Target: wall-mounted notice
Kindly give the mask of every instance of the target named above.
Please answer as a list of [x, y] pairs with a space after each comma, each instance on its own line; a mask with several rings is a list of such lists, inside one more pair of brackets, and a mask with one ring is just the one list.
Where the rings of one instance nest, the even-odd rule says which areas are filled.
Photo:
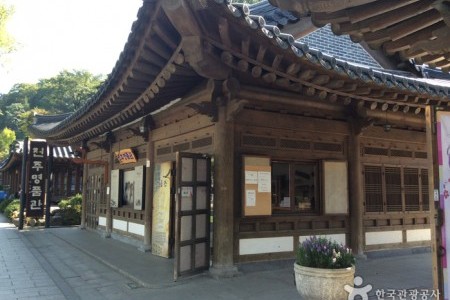
[[243, 158], [244, 173], [243, 202], [243, 212], [244, 216], [254, 216], [271, 215], [272, 211], [271, 200], [271, 169], [270, 158], [265, 157], [245, 156]]
[[256, 191], [254, 190], [246, 190], [246, 197], [245, 201], [247, 207], [254, 207], [256, 204]]
[[271, 191], [271, 172], [261, 171], [259, 172], [258, 173], [258, 192], [261, 193], [270, 193]]
[[254, 171], [245, 171], [245, 184], [258, 184], [258, 172]]

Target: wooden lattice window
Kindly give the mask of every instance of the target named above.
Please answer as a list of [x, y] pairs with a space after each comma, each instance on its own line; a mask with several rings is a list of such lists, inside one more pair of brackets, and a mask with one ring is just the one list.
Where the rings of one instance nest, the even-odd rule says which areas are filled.
[[420, 211], [420, 195], [419, 172], [419, 168], [404, 168], [404, 179], [405, 201], [405, 211]]
[[386, 167], [385, 170], [386, 194], [386, 211], [402, 211], [402, 202], [401, 179], [401, 167]]
[[382, 170], [380, 166], [365, 166], [365, 188], [366, 210], [368, 212], [383, 212], [383, 205], [382, 182]]
[[422, 200], [422, 210], [427, 211], [430, 209], [429, 204], [429, 197], [428, 178], [428, 170], [424, 169], [422, 169], [421, 172], [421, 180]]
[[365, 166], [364, 169], [365, 206], [366, 212], [394, 212], [417, 211], [424, 211], [429, 210], [428, 171], [424, 169], [408, 167], [384, 166]]

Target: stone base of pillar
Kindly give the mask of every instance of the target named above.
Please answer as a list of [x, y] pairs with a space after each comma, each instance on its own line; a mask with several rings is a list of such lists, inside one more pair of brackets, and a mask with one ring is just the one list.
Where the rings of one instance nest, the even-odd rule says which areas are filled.
[[102, 232], [102, 235], [101, 233], [102, 238], [111, 238], [111, 233], [109, 232], [104, 231], [106, 232]]
[[354, 255], [356, 259], [361, 260], [367, 260], [367, 255], [366, 255], [362, 253], [360, 254], [356, 254]]
[[210, 268], [209, 273], [212, 277], [216, 279], [225, 278], [229, 278], [236, 277], [242, 275], [242, 274], [238, 269], [236, 266], [212, 266], [214, 267]]
[[144, 245], [140, 245], [137, 249], [138, 249], [138, 251], [146, 253], [144, 252], [150, 252], [151, 250], [151, 245], [147, 245], [143, 244]]

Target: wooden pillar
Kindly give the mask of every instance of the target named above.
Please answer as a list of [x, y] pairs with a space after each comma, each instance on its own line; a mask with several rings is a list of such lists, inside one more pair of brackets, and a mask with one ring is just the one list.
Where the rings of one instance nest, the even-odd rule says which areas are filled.
[[361, 165], [361, 148], [360, 144], [361, 130], [361, 125], [357, 121], [352, 121], [350, 124], [351, 128], [348, 151], [349, 173], [349, 185], [350, 197], [349, 201], [350, 211], [350, 245], [354, 254], [362, 256], [364, 247], [364, 239], [363, 220], [364, 208], [363, 203], [364, 199], [362, 174]]
[[438, 268], [438, 255], [437, 249], [438, 245], [437, 240], [439, 238], [436, 233], [436, 226], [435, 217], [436, 213], [435, 209], [434, 190], [437, 189], [435, 178], [437, 166], [436, 147], [437, 143], [436, 136], [436, 125], [435, 121], [434, 108], [429, 105], [425, 108], [426, 126], [426, 139], [428, 158], [428, 177], [429, 199], [430, 220], [431, 240], [432, 262], [433, 289], [439, 289], [443, 294], [443, 282], [440, 273], [443, 273]]
[[234, 211], [234, 168], [234, 128], [232, 122], [227, 122], [226, 118], [227, 114], [225, 105], [220, 105], [218, 109], [218, 120], [215, 124], [214, 141], [214, 205], [214, 241], [213, 266], [210, 271], [212, 276], [217, 277], [230, 277], [234, 276], [238, 273], [237, 268], [234, 264], [233, 255], [234, 235], [233, 237]]
[[[88, 170], [88, 166], [87, 164], [83, 164], [82, 187], [82, 209], [81, 214], [82, 212], [81, 218], [81, 222], [80, 229], [86, 229], [86, 220], [87, 212], [86, 214], [87, 204], [87, 186]], [[83, 152], [83, 159], [86, 159], [87, 154]]]
[[[111, 185], [111, 180], [108, 180], [108, 181], [105, 187], [108, 192], [109, 190], [109, 193], [105, 193], [107, 198], [106, 209], [106, 226], [105, 231], [103, 235], [104, 238], [109, 238], [111, 237], [113, 222], [112, 218], [111, 197], [111, 191], [113, 187]], [[112, 144], [111, 142], [109, 149], [109, 166], [108, 171], [109, 173], [113, 169], [114, 163], [114, 152], [112, 148]]]
[[154, 144], [150, 138], [147, 144], [147, 153], [146, 172], [145, 179], [146, 177], [145, 186], [145, 195], [144, 228], [144, 240], [143, 245], [138, 250], [145, 252], [151, 251], [151, 247], [152, 219], [153, 195], [153, 187], [154, 165]]

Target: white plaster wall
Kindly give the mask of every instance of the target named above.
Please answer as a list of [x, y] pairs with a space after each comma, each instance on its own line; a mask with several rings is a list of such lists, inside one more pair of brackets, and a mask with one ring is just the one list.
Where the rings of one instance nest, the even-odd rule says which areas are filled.
[[144, 236], [144, 225], [130, 222], [128, 224], [128, 232], [132, 233], [137, 235]]
[[128, 231], [128, 222], [126, 221], [121, 220], [113, 219], [112, 224], [113, 222], [113, 228], [116, 229], [124, 231]]
[[239, 255], [260, 254], [266, 253], [287, 252], [293, 252], [293, 236], [288, 236], [286, 237], [278, 237], [264, 238], [244, 239], [240, 239], [239, 244]]
[[402, 243], [403, 239], [402, 235], [402, 231], [401, 230], [399, 231], [394, 231], [372, 232], [367, 232], [365, 233], [366, 245], [376, 245], [381, 244], [398, 243]]
[[[344, 234], [330, 234], [328, 235], [316, 235], [316, 237], [320, 237], [330, 239], [333, 241], [335, 241], [339, 244], [346, 245], [346, 235]], [[299, 242], [301, 243], [305, 241], [306, 239], [312, 237], [310, 236], [300, 236], [299, 238]]]
[[99, 217], [98, 224], [98, 225], [102, 226], [106, 226], [106, 218], [104, 217]]
[[431, 229], [416, 229], [414, 230], [407, 230], [406, 237], [407, 235], [407, 242], [426, 241], [432, 240], [431, 239]]

